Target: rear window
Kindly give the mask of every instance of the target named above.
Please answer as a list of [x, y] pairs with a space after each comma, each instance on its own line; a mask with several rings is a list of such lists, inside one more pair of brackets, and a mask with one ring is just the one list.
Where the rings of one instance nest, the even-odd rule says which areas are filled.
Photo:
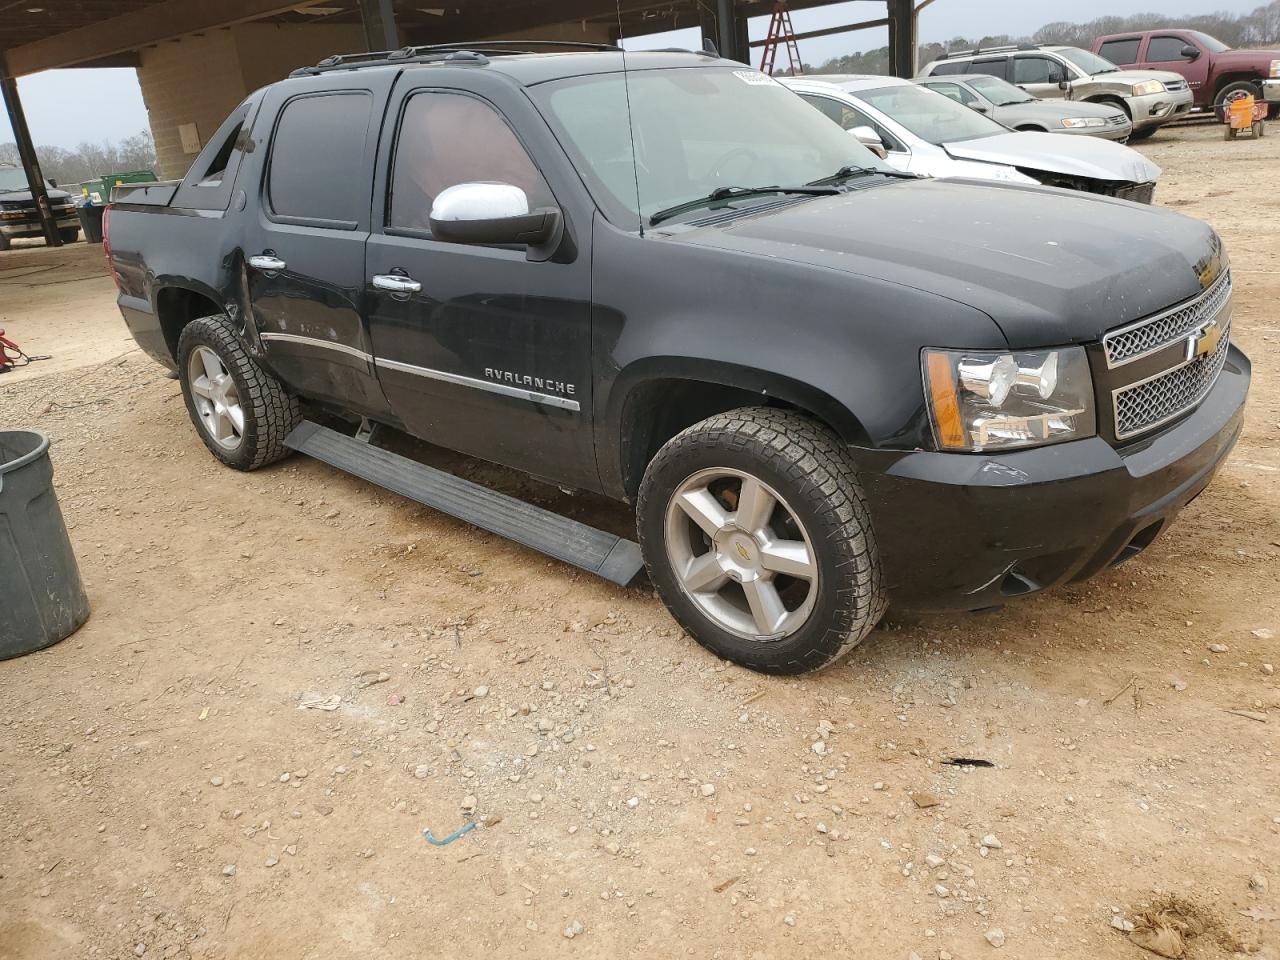
[[970, 63], [968, 72], [972, 74], [984, 74], [1007, 80], [1007, 57], [999, 57], [975, 60]]
[[963, 61], [942, 61], [934, 63], [929, 75], [934, 76], [959, 75], [965, 73], [968, 65]]
[[1101, 44], [1098, 52], [1101, 57], [1115, 64], [1128, 65], [1137, 63], [1138, 52], [1140, 44], [1140, 38], [1127, 38], [1106, 41]]
[[371, 186], [369, 172], [364, 169], [366, 137], [372, 108], [372, 97], [362, 90], [299, 97], [286, 104], [279, 117], [272, 146], [268, 179], [268, 205], [276, 219], [353, 230], [368, 216]]

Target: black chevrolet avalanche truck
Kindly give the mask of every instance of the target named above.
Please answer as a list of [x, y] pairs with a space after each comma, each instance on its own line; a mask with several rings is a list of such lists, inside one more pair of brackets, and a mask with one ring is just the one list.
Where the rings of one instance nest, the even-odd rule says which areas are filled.
[[[108, 211], [107, 241], [121, 309], [139, 345], [178, 376], [194, 426], [211, 452], [230, 468], [258, 469], [297, 449], [622, 583], [644, 568], [680, 626], [720, 656], [771, 673], [797, 673], [829, 664], [864, 639], [887, 609], [976, 610], [1092, 575], [1142, 551], [1209, 482], [1241, 431], [1251, 365], [1230, 340], [1232, 282], [1226, 252], [1211, 227], [1164, 209], [1039, 186], [919, 179], [896, 172], [799, 98], [763, 74], [709, 54], [581, 49], [542, 51], [487, 43], [332, 58], [249, 96], [211, 140], [181, 182], [134, 187]], [[635, 505], [638, 545], [428, 467], [370, 440], [389, 429], [524, 472], [567, 489], [594, 491]]]

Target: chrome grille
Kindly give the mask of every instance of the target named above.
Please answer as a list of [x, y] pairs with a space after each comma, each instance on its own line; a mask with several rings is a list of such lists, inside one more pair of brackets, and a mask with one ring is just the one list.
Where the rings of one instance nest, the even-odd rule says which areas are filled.
[[1184, 80], [1171, 80], [1167, 81], [1163, 81], [1166, 90], [1172, 92], [1177, 92], [1188, 88], [1188, 83]]
[[1122, 114], [1115, 114], [1105, 119], [1107, 123], [1114, 126], [1123, 126], [1129, 122], [1128, 118]]
[[1103, 342], [1108, 367], [1113, 368], [1132, 362], [1188, 337], [1222, 313], [1229, 303], [1231, 296], [1231, 277], [1228, 269], [1205, 291], [1192, 300], [1163, 313], [1114, 330], [1104, 335]]
[[1197, 358], [1143, 381], [1113, 391], [1113, 401], [1116, 439], [1123, 440], [1154, 428], [1179, 416], [1201, 401], [1213, 386], [1224, 364], [1230, 341], [1229, 320], [1213, 353]]

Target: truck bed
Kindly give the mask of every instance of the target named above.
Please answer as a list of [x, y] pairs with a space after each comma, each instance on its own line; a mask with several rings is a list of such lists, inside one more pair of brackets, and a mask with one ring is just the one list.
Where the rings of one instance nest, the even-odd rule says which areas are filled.
[[143, 183], [117, 185], [112, 190], [111, 198], [113, 203], [124, 203], [143, 206], [169, 206], [181, 182], [176, 180]]

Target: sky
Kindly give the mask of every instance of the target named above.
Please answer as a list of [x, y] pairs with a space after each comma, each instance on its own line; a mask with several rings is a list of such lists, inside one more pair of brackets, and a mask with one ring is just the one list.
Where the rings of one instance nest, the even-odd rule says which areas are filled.
[[[148, 127], [147, 117], [134, 69], [70, 69], [44, 72], [19, 79], [18, 86], [35, 143], [71, 147], [83, 141], [120, 140]], [[945, 41], [958, 35], [1029, 34], [1047, 22], [1068, 18], [1085, 22], [1104, 15], [1126, 15], [1157, 7], [1170, 17], [1221, 10], [1244, 14], [1261, 4], [1263, 0], [1105, 0], [1074, 0], [1066, 6], [1059, 0], [937, 0], [920, 13], [920, 41]], [[800, 42], [803, 60], [817, 64], [836, 56], [887, 45], [887, 30], [876, 29]], [[878, 17], [881, 5], [864, 2], [848, 2], [821, 9], [794, 12], [793, 25], [798, 33]], [[627, 43], [628, 49], [667, 46], [697, 47], [701, 42], [695, 30], [642, 37]], [[764, 39], [769, 19], [756, 17], [751, 24], [752, 39]], [[13, 140], [7, 117], [0, 111], [0, 143]]]

